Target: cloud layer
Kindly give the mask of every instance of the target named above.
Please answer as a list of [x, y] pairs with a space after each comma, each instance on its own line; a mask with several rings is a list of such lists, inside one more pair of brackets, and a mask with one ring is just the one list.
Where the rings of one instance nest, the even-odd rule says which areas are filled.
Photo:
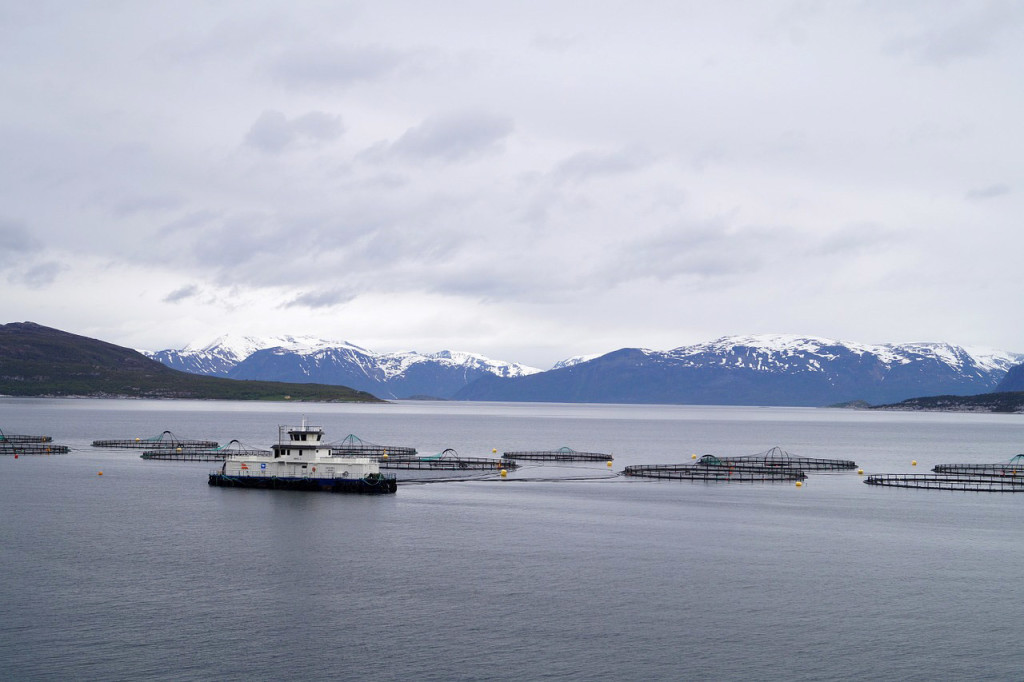
[[1024, 335], [1006, 294], [1019, 290], [1021, 152], [1015, 132], [1024, 109], [1018, 83], [1024, 48], [1024, 11], [1018, 2], [621, 4], [527, 3], [507, 7], [459, 2], [300, 3], [292, 7], [260, 0], [168, 7], [94, 2], [24, 5], [0, 10], [0, 86], [0, 251], [0, 312], [5, 321], [29, 319], [137, 347], [165, 348], [231, 331], [255, 334], [297, 333], [348, 339], [376, 350], [455, 348], [546, 367], [560, 358], [632, 345], [669, 348], [731, 333], [792, 332], [864, 341], [947, 341], [1024, 351]]

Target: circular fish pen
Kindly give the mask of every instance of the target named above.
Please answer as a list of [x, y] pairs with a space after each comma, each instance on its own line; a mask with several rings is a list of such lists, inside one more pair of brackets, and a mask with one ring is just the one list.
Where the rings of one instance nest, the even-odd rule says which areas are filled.
[[802, 481], [808, 477], [803, 470], [787, 468], [758, 466], [754, 464], [735, 466], [710, 466], [698, 464], [677, 464], [675, 465], [637, 465], [627, 466], [623, 471], [624, 476], [658, 479], [685, 480], [711, 482], [771, 482]]
[[973, 474], [962, 475], [953, 474], [879, 474], [866, 476], [864, 484], [879, 486], [906, 488], [959, 491], [994, 492], [1024, 492], [1024, 476], [1017, 477], [1013, 476]]
[[976, 464], [965, 463], [961, 464], [940, 464], [933, 467], [932, 471], [936, 473], [951, 474], [969, 474], [1012, 476], [1024, 476], [1024, 454], [1017, 454], [1006, 463]]
[[366, 456], [406, 458], [413, 457], [417, 454], [417, 449], [410, 447], [381, 445], [365, 441], [354, 434], [350, 434], [342, 440], [329, 445], [332, 456]]
[[92, 442], [92, 447], [153, 450], [173, 450], [177, 448], [204, 449], [218, 448], [219, 442], [213, 441], [180, 439], [168, 430], [158, 436], [147, 438], [98, 440]]
[[412, 458], [399, 458], [395, 459], [382, 457], [378, 459], [381, 469], [394, 470], [453, 471], [494, 471], [502, 469], [510, 471], [520, 467], [515, 461], [506, 459], [461, 457], [454, 449], [449, 448], [436, 455]]
[[32, 435], [6, 434], [0, 429], [0, 443], [48, 443], [52, 442], [52, 437], [47, 435]]
[[14, 456], [27, 455], [38, 455], [67, 454], [69, 450], [68, 446], [53, 444], [52, 437], [45, 435], [34, 435], [6, 434], [0, 429], [0, 455], [10, 455]]
[[749, 466], [773, 468], [790, 468], [808, 471], [848, 470], [857, 469], [855, 461], [847, 460], [816, 458], [795, 456], [776, 446], [763, 453], [745, 456], [736, 456], [718, 457], [711, 455], [705, 455], [698, 460], [698, 464], [704, 466]]
[[57, 445], [46, 442], [12, 442], [2, 441], [0, 444], [0, 455], [38, 455], [67, 454], [69, 450], [68, 446], [62, 445]]
[[512, 451], [503, 453], [503, 457], [514, 460], [547, 461], [609, 461], [614, 458], [609, 454], [590, 452], [579, 452], [567, 447], [562, 447], [557, 450], [543, 451]]
[[246, 447], [237, 440], [232, 440], [226, 445], [216, 448], [189, 448], [181, 447], [170, 449], [165, 449], [143, 452], [140, 458], [150, 460], [210, 462], [215, 461], [222, 461], [233, 456], [267, 456], [271, 454], [269, 450]]

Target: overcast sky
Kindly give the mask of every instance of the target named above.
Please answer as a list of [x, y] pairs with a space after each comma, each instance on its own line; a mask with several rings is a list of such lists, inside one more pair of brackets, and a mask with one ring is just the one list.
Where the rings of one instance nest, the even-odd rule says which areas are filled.
[[624, 2], [394, 2], [157, 2], [0, 0], [0, 323], [28, 320], [139, 349], [177, 348], [224, 334], [305, 334], [350, 341], [375, 351], [457, 349], [546, 368], [560, 358], [637, 346], [664, 350], [732, 334], [796, 333], [863, 342], [941, 341], [1024, 352], [1021, 317], [1024, 169], [1024, 3], [967, 1]]

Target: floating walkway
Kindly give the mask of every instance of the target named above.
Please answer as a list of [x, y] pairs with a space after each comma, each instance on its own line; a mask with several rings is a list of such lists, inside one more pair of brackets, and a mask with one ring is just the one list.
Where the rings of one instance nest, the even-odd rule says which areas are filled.
[[942, 464], [934, 466], [932, 471], [936, 473], [951, 474], [970, 474], [1016, 476], [1024, 476], [1024, 454], [1018, 454], [1005, 463], [979, 464]]
[[365, 441], [353, 434], [349, 434], [346, 438], [341, 441], [329, 444], [332, 456], [375, 456], [380, 457], [386, 455], [390, 458], [395, 457], [414, 457], [417, 453], [416, 448], [408, 447], [381, 445]]
[[763, 482], [802, 481], [808, 477], [804, 471], [786, 467], [772, 467], [758, 466], [751, 463], [739, 466], [710, 466], [698, 464], [654, 465], [639, 465], [627, 466], [622, 473], [626, 476], [659, 479], [686, 480], [712, 482]]
[[987, 492], [1024, 492], [1024, 476], [984, 475], [978, 474], [968, 475], [946, 474], [878, 474], [867, 476], [863, 482], [869, 485], [906, 488]]
[[746, 456], [717, 457], [712, 455], [705, 455], [698, 460], [698, 464], [704, 466], [746, 466], [777, 468], [791, 468], [807, 471], [852, 470], [858, 468], [854, 461], [847, 460], [815, 458], [794, 456], [777, 446], [764, 453]]
[[557, 450], [549, 451], [522, 451], [504, 452], [503, 457], [513, 460], [552, 461], [609, 461], [614, 458], [609, 454], [590, 452], [579, 452], [567, 447], [562, 447]]
[[155, 450], [174, 450], [178, 448], [195, 450], [204, 449], [212, 449], [218, 447], [219, 443], [215, 441], [194, 440], [180, 439], [169, 431], [165, 431], [159, 436], [145, 438], [105, 440], [96, 440], [91, 443], [93, 447]]
[[183, 448], [165, 449], [143, 452], [140, 458], [150, 460], [207, 462], [222, 461], [233, 456], [271, 456], [271, 451], [245, 447], [237, 440], [232, 440], [226, 445], [216, 448]]
[[448, 448], [438, 455], [412, 458], [392, 458], [388, 455], [380, 456], [379, 461], [381, 469], [398, 470], [443, 471], [493, 471], [504, 469], [509, 472], [520, 467], [514, 460], [489, 458], [473, 458], [461, 457], [455, 450]]

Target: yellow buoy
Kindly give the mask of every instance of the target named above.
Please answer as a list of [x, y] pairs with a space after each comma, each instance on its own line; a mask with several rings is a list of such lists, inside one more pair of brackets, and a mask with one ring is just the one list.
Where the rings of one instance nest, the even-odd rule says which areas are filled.
[[912, 466], [916, 466], [917, 465], [917, 461], [916, 460], [912, 460], [911, 464]]
[[697, 459], [697, 453], [696, 455], [695, 453], [691, 455], [691, 459]]
[[135, 442], [140, 442], [140, 438], [138, 437], [136, 437], [135, 440]]
[[386, 452], [382, 454], [381, 458], [384, 459], [388, 459], [388, 455]]
[[497, 452], [496, 448], [492, 448], [492, 454]]
[[508, 473], [506, 469], [502, 469], [500, 472], [500, 476], [504, 478], [507, 477], [507, 473]]
[[862, 468], [859, 468], [857, 471], [858, 475], [863, 475], [864, 471]]
[[608, 466], [606, 467], [611, 467], [613, 466], [613, 462], [611, 461], [607, 461], [606, 465]]
[[797, 486], [795, 487], [802, 487], [802, 483], [801, 481], [797, 481], [795, 485]]

